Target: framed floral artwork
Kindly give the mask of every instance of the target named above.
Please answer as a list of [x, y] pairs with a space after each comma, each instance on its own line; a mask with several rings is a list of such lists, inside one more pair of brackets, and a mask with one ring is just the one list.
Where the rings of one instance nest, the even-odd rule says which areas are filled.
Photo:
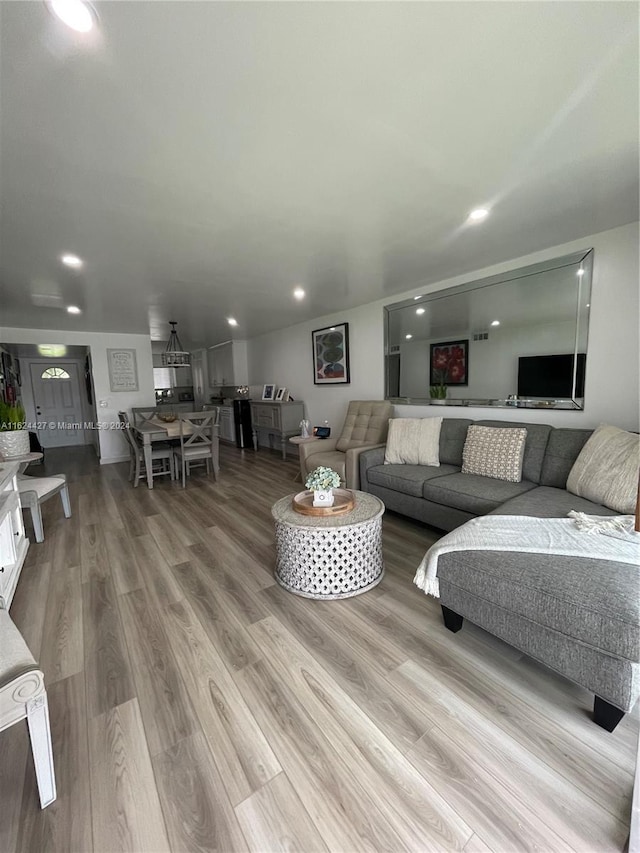
[[317, 330], [312, 332], [312, 341], [314, 365], [314, 384], [350, 384], [349, 361], [349, 347], [348, 322]]
[[430, 385], [463, 386], [468, 385], [468, 339], [430, 344]]

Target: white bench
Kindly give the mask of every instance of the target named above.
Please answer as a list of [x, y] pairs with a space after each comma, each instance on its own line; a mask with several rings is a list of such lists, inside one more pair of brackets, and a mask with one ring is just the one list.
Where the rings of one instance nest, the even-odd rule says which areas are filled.
[[47, 697], [44, 685], [44, 677], [20, 633], [5, 609], [0, 609], [0, 732], [26, 718], [28, 726], [41, 805], [43, 809], [56, 799], [56, 789]]

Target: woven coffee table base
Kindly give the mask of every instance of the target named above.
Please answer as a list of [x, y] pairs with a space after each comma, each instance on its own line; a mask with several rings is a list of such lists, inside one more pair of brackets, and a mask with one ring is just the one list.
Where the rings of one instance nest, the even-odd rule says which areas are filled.
[[327, 600], [345, 598], [363, 593], [377, 585], [382, 578], [384, 570], [381, 539], [383, 504], [367, 494], [368, 499], [377, 501], [378, 506], [372, 505], [367, 520], [349, 523], [353, 514], [343, 516], [342, 520], [334, 519], [331, 525], [294, 524], [279, 520], [274, 511], [276, 548], [277, 555], [275, 575], [277, 581], [287, 590], [303, 597]]

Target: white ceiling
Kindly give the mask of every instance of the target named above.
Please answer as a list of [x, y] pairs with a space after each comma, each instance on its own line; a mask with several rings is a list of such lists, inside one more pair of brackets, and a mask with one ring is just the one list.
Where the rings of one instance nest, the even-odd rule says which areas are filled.
[[[224, 317], [234, 315], [240, 323], [233, 336], [243, 338], [358, 305], [638, 219], [638, 3], [608, 2], [486, 3], [482, 2], [348, 3], [98, 2], [99, 32], [89, 38], [72, 34], [51, 15], [43, 2], [5, 2], [0, 2], [0, 326], [147, 333], [167, 339], [167, 321], [175, 318], [184, 345], [214, 344], [232, 335]], [[485, 224], [463, 226], [470, 209], [489, 204], [494, 210]], [[68, 250], [86, 260], [80, 273], [62, 267], [58, 256]], [[309, 294], [300, 304], [291, 295], [298, 284]], [[64, 305], [81, 305], [82, 316], [67, 315]]]

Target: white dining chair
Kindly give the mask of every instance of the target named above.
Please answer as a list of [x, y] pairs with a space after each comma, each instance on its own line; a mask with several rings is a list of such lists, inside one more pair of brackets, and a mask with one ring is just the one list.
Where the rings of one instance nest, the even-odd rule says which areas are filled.
[[44, 684], [44, 677], [18, 629], [5, 609], [0, 608], [0, 732], [26, 718], [28, 727], [41, 807], [43, 809], [55, 801], [57, 797], [47, 696]]
[[157, 414], [158, 408], [155, 406], [150, 406], [148, 407], [132, 407], [131, 411], [133, 419], [133, 425], [136, 426]]
[[219, 469], [219, 408], [206, 411], [180, 414], [180, 447], [174, 448], [175, 462], [180, 464], [182, 473], [182, 487], [186, 488], [186, 477], [190, 472], [193, 463], [201, 463], [206, 465], [207, 474], [212, 474], [216, 480]]
[[[130, 450], [130, 459], [129, 480], [134, 480], [134, 487], [138, 486], [140, 480], [146, 477], [146, 471], [143, 446], [139, 440], [137, 434], [131, 427], [126, 412], [118, 412], [119, 421], [123, 427], [123, 432]], [[170, 475], [171, 480], [175, 480], [175, 474], [173, 454], [173, 449], [167, 442], [155, 442], [152, 447], [152, 477]]]

